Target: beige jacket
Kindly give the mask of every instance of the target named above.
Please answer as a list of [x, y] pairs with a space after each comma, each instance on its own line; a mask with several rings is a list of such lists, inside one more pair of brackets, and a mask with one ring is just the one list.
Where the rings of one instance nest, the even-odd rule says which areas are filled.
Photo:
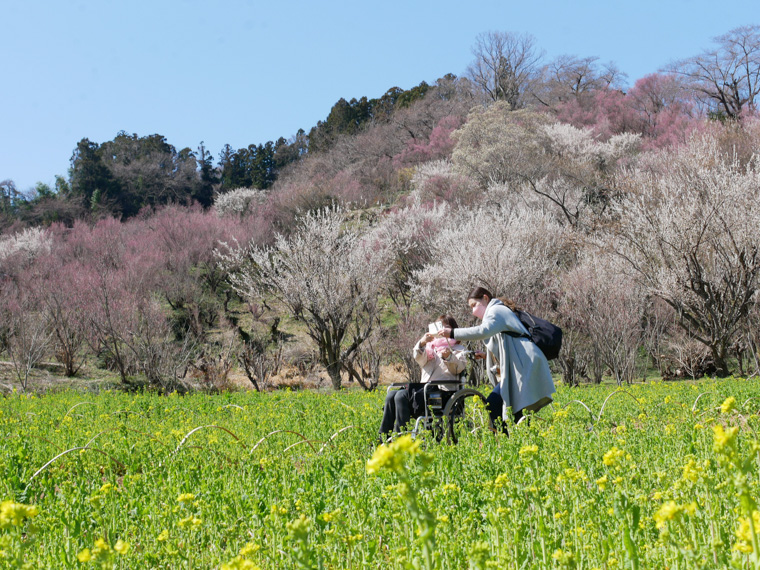
[[421, 382], [426, 383], [430, 381], [450, 380], [457, 381], [459, 375], [465, 370], [466, 364], [466, 360], [465, 347], [452, 339], [452, 353], [448, 360], [443, 360], [437, 353], [432, 360], [428, 360], [426, 351], [424, 346], [420, 346], [419, 340], [412, 350], [413, 357], [421, 368]]

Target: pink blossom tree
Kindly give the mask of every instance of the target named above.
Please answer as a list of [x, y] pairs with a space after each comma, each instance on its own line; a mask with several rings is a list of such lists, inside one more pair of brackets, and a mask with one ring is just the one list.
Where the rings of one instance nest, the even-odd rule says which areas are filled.
[[632, 381], [636, 368], [636, 356], [643, 337], [642, 322], [644, 296], [634, 280], [624, 272], [625, 268], [613, 257], [595, 252], [588, 252], [575, 267], [562, 276], [560, 288], [562, 292], [559, 311], [571, 328], [588, 336], [600, 360], [611, 370], [618, 385]]
[[464, 123], [464, 118], [457, 115], [443, 117], [433, 129], [427, 139], [411, 138], [407, 141], [405, 150], [393, 157], [394, 166], [399, 167], [406, 165], [449, 158], [456, 142], [449, 136]]
[[6, 281], [0, 285], [0, 318], [4, 323], [5, 345], [12, 362], [15, 375], [23, 391], [27, 390], [31, 373], [34, 368], [46, 355], [50, 344], [51, 334], [48, 320], [42, 309], [40, 301], [29, 287], [23, 273], [17, 281]]

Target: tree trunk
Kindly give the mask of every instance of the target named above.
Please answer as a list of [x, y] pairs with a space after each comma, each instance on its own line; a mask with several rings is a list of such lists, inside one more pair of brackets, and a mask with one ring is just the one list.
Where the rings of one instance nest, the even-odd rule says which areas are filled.
[[339, 362], [335, 362], [326, 366], [327, 371], [332, 383], [333, 389], [337, 391], [341, 389], [342, 380], [341, 375], [341, 366]]
[[730, 375], [730, 373], [726, 359], [727, 359], [727, 351], [725, 345], [722, 343], [710, 347], [713, 357], [716, 370], [716, 376], [721, 377], [726, 377]]

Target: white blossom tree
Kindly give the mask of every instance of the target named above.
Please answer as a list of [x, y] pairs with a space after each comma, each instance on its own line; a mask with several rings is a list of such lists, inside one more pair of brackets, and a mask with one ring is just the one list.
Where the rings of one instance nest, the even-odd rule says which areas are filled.
[[760, 284], [760, 167], [756, 159], [743, 167], [734, 156], [723, 155], [713, 132], [692, 139], [688, 146], [656, 155], [645, 165], [629, 171], [619, 182], [624, 194], [612, 211], [616, 220], [605, 238], [628, 265], [647, 292], [661, 298], [675, 310], [681, 326], [710, 349], [719, 375], [728, 375], [727, 351], [737, 332], [745, 322]]
[[473, 178], [485, 189], [495, 184], [507, 185], [514, 193], [527, 192], [540, 198], [556, 209], [565, 222], [574, 227], [590, 225], [585, 213], [603, 211], [612, 195], [611, 177], [621, 163], [633, 158], [637, 153], [640, 139], [638, 135], [626, 134], [615, 136], [604, 142], [596, 140], [591, 131], [555, 122], [546, 114], [524, 111], [510, 112], [504, 104], [498, 103], [486, 109], [477, 109], [472, 112], [467, 123], [452, 135], [457, 142], [452, 155], [452, 162], [459, 171]]
[[266, 201], [267, 192], [263, 190], [241, 187], [217, 195], [214, 200], [213, 208], [217, 215], [221, 217], [231, 214], [235, 214], [241, 216], [249, 213], [256, 206], [262, 205]]
[[569, 228], [558, 223], [552, 215], [518, 204], [511, 206], [482, 208], [451, 215], [441, 227], [430, 245], [431, 254], [429, 263], [415, 274], [415, 288], [423, 305], [462, 314], [465, 304], [465, 296], [474, 285], [484, 286], [496, 295], [504, 295], [535, 311], [545, 303], [548, 284], [572, 253], [572, 233]]
[[380, 295], [389, 267], [385, 249], [375, 247], [363, 237], [363, 231], [339, 209], [324, 209], [301, 217], [289, 237], [279, 235], [273, 247], [260, 248], [254, 245], [232, 249], [220, 254], [220, 262], [228, 268], [232, 285], [246, 299], [257, 300], [270, 296], [279, 301], [290, 313], [292, 317], [306, 326], [307, 333], [317, 346], [320, 364], [327, 370], [334, 388], [339, 389], [342, 383], [341, 372], [345, 372], [362, 383], [363, 375], [352, 367], [357, 352], [377, 325], [380, 309]]

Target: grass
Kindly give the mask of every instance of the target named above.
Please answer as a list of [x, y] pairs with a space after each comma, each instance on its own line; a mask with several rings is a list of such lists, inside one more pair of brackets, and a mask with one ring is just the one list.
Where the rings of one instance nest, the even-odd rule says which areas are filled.
[[358, 391], [201, 394], [164, 396], [106, 391], [91, 395], [68, 390], [40, 396], [12, 394], [0, 401], [3, 512], [18, 514], [18, 525], [0, 523], [1, 565], [30, 563], [32, 567], [199, 568], [404, 568], [573, 567], [578, 568], [757, 567], [750, 521], [757, 511], [760, 387], [756, 381], [730, 379], [637, 384], [620, 389], [609, 385], [559, 389], [555, 404], [530, 422], [511, 429], [510, 438], [477, 431], [453, 447], [426, 439], [377, 448], [375, 442], [384, 394]]

